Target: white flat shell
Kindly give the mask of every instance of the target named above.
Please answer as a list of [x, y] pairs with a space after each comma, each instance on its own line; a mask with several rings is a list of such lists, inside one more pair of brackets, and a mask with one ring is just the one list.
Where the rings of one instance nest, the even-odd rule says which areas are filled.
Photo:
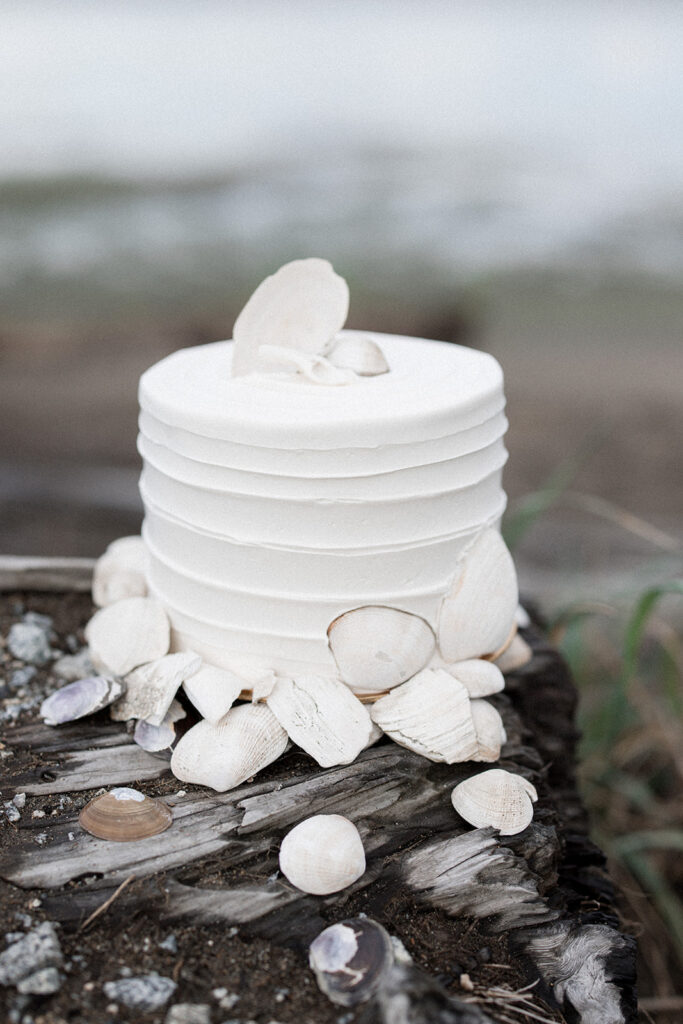
[[146, 664], [125, 676], [126, 691], [123, 697], [112, 706], [111, 718], [118, 721], [126, 721], [133, 718], [146, 720], [150, 725], [160, 726], [168, 711], [177, 691], [184, 680], [192, 676], [201, 667], [201, 657], [193, 652], [184, 652], [168, 655]]
[[534, 786], [521, 776], [501, 769], [490, 769], [463, 781], [453, 790], [451, 797], [454, 808], [461, 817], [476, 828], [493, 827], [499, 830], [502, 835], [513, 835], [523, 831], [531, 822], [533, 817], [533, 802], [538, 799]]
[[261, 368], [258, 351], [261, 345], [282, 346], [313, 354], [322, 352], [330, 341], [342, 328], [348, 315], [349, 295], [348, 287], [344, 279], [337, 275], [328, 261], [316, 257], [290, 262], [262, 282], [251, 296], [236, 320], [233, 332], [234, 344], [232, 375], [238, 376], [254, 372]]
[[378, 700], [371, 706], [371, 716], [374, 722], [397, 743], [412, 750], [433, 761], [451, 763], [471, 760], [477, 753], [478, 747], [467, 689], [450, 674], [440, 669], [425, 669], [409, 681]]
[[438, 636], [440, 650], [443, 657], [449, 663], [490, 655], [501, 648], [508, 638], [514, 625], [518, 600], [517, 578], [511, 555], [498, 531], [488, 527], [477, 538], [469, 550], [449, 592], [443, 600], [439, 621]]
[[467, 689], [471, 698], [479, 698], [491, 695], [503, 690], [505, 683], [502, 672], [496, 664], [480, 659], [471, 659], [444, 666], [447, 671], [462, 683]]
[[118, 539], [109, 545], [105, 553], [96, 561], [93, 573], [92, 594], [94, 603], [101, 608], [123, 599], [138, 596], [147, 596], [147, 578], [148, 554], [144, 542], [140, 536], [132, 536]]
[[325, 354], [330, 362], [337, 367], [351, 370], [359, 376], [374, 376], [383, 374], [389, 371], [389, 366], [379, 345], [370, 337], [348, 334], [335, 339], [331, 344]]
[[477, 754], [471, 759], [480, 762], [493, 762], [499, 759], [502, 745], [507, 739], [501, 716], [495, 707], [487, 701], [480, 699], [471, 700], [470, 708], [474, 724], [477, 741]]
[[519, 634], [515, 635], [510, 644], [495, 662], [501, 672], [508, 673], [516, 670], [528, 664], [533, 659], [533, 651], [529, 644]]
[[323, 895], [339, 891], [355, 882], [365, 871], [365, 853], [360, 835], [355, 825], [342, 815], [315, 815], [297, 824], [282, 840], [279, 857], [280, 869], [291, 884], [305, 892], [317, 895]]
[[197, 671], [183, 682], [183, 689], [192, 703], [203, 717], [214, 724], [224, 717], [237, 699], [241, 691], [248, 685], [234, 673], [204, 663]]
[[435, 651], [436, 638], [429, 624], [419, 616], [399, 609], [376, 605], [368, 605], [351, 610], [337, 617], [328, 628], [328, 641], [342, 680], [357, 693], [381, 692], [405, 682], [426, 666]]
[[343, 683], [330, 677], [301, 675], [294, 679], [280, 676], [267, 700], [268, 705], [294, 742], [309, 754], [323, 767], [351, 763], [368, 744], [373, 730], [370, 715], [364, 706]]
[[138, 666], [161, 657], [167, 653], [170, 643], [170, 624], [165, 611], [160, 602], [148, 597], [132, 597], [117, 602], [99, 610], [85, 627], [85, 635], [89, 646], [91, 659], [98, 671], [109, 672], [119, 676], [125, 675]]

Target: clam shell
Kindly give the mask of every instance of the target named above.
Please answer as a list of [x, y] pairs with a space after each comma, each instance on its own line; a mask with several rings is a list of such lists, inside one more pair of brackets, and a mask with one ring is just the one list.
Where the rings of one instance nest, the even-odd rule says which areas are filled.
[[529, 644], [517, 633], [510, 644], [495, 662], [502, 673], [509, 673], [525, 666], [533, 659], [533, 651]]
[[40, 712], [46, 725], [56, 725], [76, 720], [95, 713], [120, 698], [124, 691], [124, 687], [121, 681], [111, 676], [92, 676], [68, 684], [45, 699], [41, 705]]
[[171, 769], [176, 777], [182, 781], [208, 786], [217, 791], [222, 792], [238, 786], [279, 757], [285, 750], [288, 740], [287, 734], [268, 707], [263, 704], [247, 704], [232, 708], [216, 725], [202, 720], [181, 737], [174, 750], [171, 761]]
[[134, 741], [141, 747], [149, 752], [157, 752], [170, 748], [175, 741], [175, 722], [185, 717], [185, 712], [179, 702], [174, 700], [160, 725], [156, 725], [144, 720], [137, 721], [133, 735]]
[[291, 739], [323, 767], [351, 763], [369, 742], [373, 724], [368, 711], [343, 683], [330, 677], [302, 675], [295, 678], [279, 677], [266, 703]]
[[439, 647], [444, 659], [450, 663], [480, 657], [497, 651], [507, 640], [515, 623], [518, 599], [517, 577], [511, 555], [498, 531], [488, 527], [477, 538], [467, 553], [460, 570], [449, 592], [443, 600], [439, 619], [438, 632]]
[[328, 261], [316, 258], [309, 258], [288, 263], [262, 282], [251, 296], [236, 320], [233, 331], [234, 345], [232, 372], [233, 376], [245, 375], [261, 368], [258, 351], [261, 345], [283, 346], [310, 353], [321, 353], [329, 342], [343, 327], [348, 313], [349, 293], [347, 283], [336, 274]]
[[467, 689], [456, 679], [442, 669], [425, 669], [409, 681], [375, 702], [370, 711], [373, 721], [397, 743], [433, 761], [451, 763], [470, 760], [477, 754], [478, 746]]
[[201, 665], [201, 657], [193, 652], [189, 651], [165, 656], [143, 665], [125, 677], [126, 691], [123, 697], [112, 707], [111, 718], [117, 721], [124, 721], [134, 718], [146, 720], [151, 725], [160, 725], [166, 715], [178, 689], [183, 681], [198, 671]]
[[110, 672], [119, 676], [124, 676], [138, 666], [159, 658], [167, 653], [170, 643], [170, 624], [163, 606], [154, 599], [146, 597], [132, 597], [117, 602], [99, 610], [87, 624], [85, 634], [90, 650], [91, 659], [98, 671]]
[[385, 357], [380, 347], [372, 338], [350, 334], [335, 339], [328, 348], [325, 354], [330, 363], [337, 367], [352, 370], [356, 374], [362, 376], [372, 376], [384, 374], [390, 369]]
[[466, 687], [471, 698], [479, 698], [491, 695], [504, 690], [505, 682], [502, 672], [496, 664], [480, 659], [471, 659], [444, 666], [447, 671], [462, 683]]
[[183, 682], [183, 689], [194, 706], [205, 719], [214, 724], [218, 722], [232, 706], [245, 686], [245, 682], [233, 673], [204, 663], [198, 670]]
[[477, 754], [471, 759], [480, 762], [493, 762], [499, 759], [502, 745], [507, 739], [502, 719], [497, 709], [487, 701], [480, 699], [471, 700], [470, 708], [474, 724], [477, 741]]
[[378, 605], [367, 605], [346, 612], [336, 618], [328, 628], [328, 641], [342, 680], [357, 693], [372, 693], [387, 690], [408, 680], [427, 665], [435, 650], [436, 638], [429, 624], [421, 617], [405, 611]]
[[316, 815], [301, 822], [288, 832], [282, 841], [279, 857], [280, 869], [291, 884], [305, 892], [317, 895], [324, 895], [340, 891], [355, 882], [365, 872], [365, 853], [360, 835], [355, 825], [342, 815], [332, 814], [328, 815]]
[[318, 935], [309, 948], [309, 962], [321, 991], [336, 1005], [350, 1007], [367, 1001], [376, 993], [395, 960], [393, 940], [381, 925], [369, 918], [356, 918], [333, 924]]
[[147, 578], [148, 554], [144, 542], [140, 536], [123, 537], [110, 544], [105, 553], [96, 561], [93, 573], [92, 594], [94, 603], [101, 608], [126, 598], [147, 595]]
[[115, 788], [109, 792], [96, 797], [86, 804], [79, 814], [79, 823], [83, 829], [98, 838], [120, 842], [137, 841], [160, 833], [168, 829], [172, 822], [172, 811], [163, 801], [149, 797], [135, 790], [127, 788]]
[[465, 821], [477, 828], [490, 826], [499, 830], [502, 835], [513, 835], [523, 831], [531, 822], [533, 815], [533, 802], [538, 799], [534, 786], [521, 776], [501, 769], [490, 769], [463, 781], [453, 790], [451, 797], [454, 808]]

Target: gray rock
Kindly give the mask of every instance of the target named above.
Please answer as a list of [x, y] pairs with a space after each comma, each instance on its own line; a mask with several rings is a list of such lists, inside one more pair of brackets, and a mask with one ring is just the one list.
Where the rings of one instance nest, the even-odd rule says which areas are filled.
[[8, 635], [8, 648], [13, 657], [32, 665], [43, 666], [51, 659], [49, 632], [39, 625], [31, 622], [21, 622], [13, 624]]
[[176, 1004], [169, 1009], [165, 1019], [165, 1024], [210, 1024], [211, 1018], [210, 1006], [206, 1004], [198, 1004], [182, 1003]]
[[178, 952], [178, 946], [175, 934], [170, 933], [165, 939], [158, 943], [159, 948], [174, 954]]
[[12, 691], [17, 691], [28, 685], [37, 673], [37, 669], [30, 665], [14, 671], [9, 678], [9, 686]]
[[0, 956], [0, 985], [15, 985], [20, 981], [47, 967], [59, 967], [63, 962], [63, 957], [55, 927], [51, 922], [44, 922], [33, 929], [21, 939], [8, 947]]
[[122, 1003], [130, 1009], [148, 1012], [159, 1009], [165, 1005], [171, 997], [177, 986], [172, 979], [164, 977], [153, 972], [146, 975], [129, 978], [121, 978], [115, 981], [107, 982], [103, 986], [105, 995], [109, 1000]]
[[74, 682], [79, 680], [97, 674], [91, 660], [89, 649], [84, 646], [78, 653], [61, 657], [51, 668], [52, 673], [67, 682]]
[[26, 793], [22, 792], [18, 792], [13, 796], [12, 801], [16, 808], [21, 809], [25, 808], [26, 798]]
[[7, 945], [9, 945], [23, 938], [24, 938], [24, 932], [10, 932], [6, 933], [4, 937]]
[[50, 633], [53, 628], [53, 621], [50, 616], [33, 611], [28, 611], [23, 616], [23, 622], [29, 624], [38, 626], [45, 632]]
[[56, 967], [45, 967], [38, 971], [21, 980], [17, 984], [17, 992], [24, 994], [48, 995], [57, 992], [61, 986], [62, 982], [62, 978]]
[[3, 805], [8, 822], [9, 821], [13, 823], [19, 821], [21, 817], [20, 811], [19, 810], [12, 801], [6, 801]]

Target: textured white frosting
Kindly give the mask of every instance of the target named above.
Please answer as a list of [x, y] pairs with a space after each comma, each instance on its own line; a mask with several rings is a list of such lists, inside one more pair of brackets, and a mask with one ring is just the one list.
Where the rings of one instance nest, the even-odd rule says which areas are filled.
[[506, 503], [500, 480], [506, 456], [502, 438], [506, 428], [502, 371], [490, 355], [446, 343], [375, 334], [391, 372], [340, 387], [323, 387], [286, 372], [231, 378], [231, 341], [179, 351], [152, 367], [140, 378], [140, 450], [144, 467], [140, 485], [146, 513], [143, 532], [150, 554], [150, 588], [170, 612], [176, 649], [193, 648], [209, 661], [253, 679], [268, 670], [334, 673], [335, 667], [327, 645], [326, 628], [343, 611], [366, 604], [383, 604], [418, 613], [435, 626], [440, 602], [449, 586], [464, 548], [483, 526], [498, 523]]

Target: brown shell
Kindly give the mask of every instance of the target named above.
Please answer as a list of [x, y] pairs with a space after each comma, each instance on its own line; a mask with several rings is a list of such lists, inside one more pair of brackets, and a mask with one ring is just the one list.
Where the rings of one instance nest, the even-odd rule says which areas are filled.
[[82, 828], [95, 837], [116, 842], [126, 842], [137, 841], [161, 833], [171, 826], [173, 818], [171, 809], [161, 800], [148, 797], [135, 790], [124, 788], [116, 788], [109, 792], [93, 798], [80, 812], [79, 821]]

